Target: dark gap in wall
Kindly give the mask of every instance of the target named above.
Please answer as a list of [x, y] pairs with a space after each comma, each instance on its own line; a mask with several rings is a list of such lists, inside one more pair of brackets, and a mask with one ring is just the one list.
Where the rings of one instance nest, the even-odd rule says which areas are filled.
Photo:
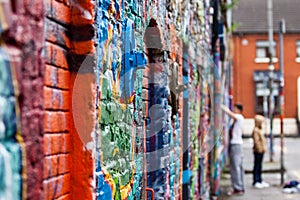
[[16, 0], [11, 0], [11, 6], [13, 13], [16, 13], [17, 9], [16, 2]]

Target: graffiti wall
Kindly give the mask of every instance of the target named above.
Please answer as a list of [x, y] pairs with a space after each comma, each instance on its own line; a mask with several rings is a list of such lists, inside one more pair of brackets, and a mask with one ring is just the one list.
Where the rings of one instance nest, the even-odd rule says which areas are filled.
[[[168, 199], [209, 198], [210, 194], [218, 194], [218, 181], [220, 177], [221, 167], [220, 160], [223, 156], [223, 147], [220, 143], [223, 138], [218, 136], [223, 132], [223, 120], [217, 111], [219, 106], [226, 98], [226, 87], [221, 87], [224, 77], [222, 68], [223, 63], [218, 57], [219, 49], [214, 55], [211, 48], [213, 27], [211, 12], [213, 5], [210, 1], [187, 2], [183, 1], [102, 1], [97, 3], [96, 21], [97, 29], [97, 65], [95, 74], [97, 87], [97, 105], [98, 111], [96, 137], [96, 161], [97, 195], [98, 199], [113, 198], [120, 199], [145, 198]], [[226, 44], [226, 38], [221, 41]]]
[[228, 93], [231, 83], [227, 81], [230, 73], [230, 62], [226, 49], [228, 38], [226, 31], [226, 17], [221, 8], [222, 1], [201, 0], [197, 1], [169, 0], [92, 0], [0, 1], [0, 199], [97, 199], [102, 200], [117, 199], [206, 199], [218, 195], [220, 175], [226, 157], [227, 119], [219, 110], [222, 103], [228, 105], [230, 101]]
[[20, 135], [18, 128], [17, 110], [16, 103], [15, 92], [13, 83], [14, 77], [11, 67], [8, 55], [3, 49], [0, 49], [1, 76], [0, 81], [1, 88], [0, 91], [0, 137], [1, 171], [1, 178], [0, 182], [1, 188], [0, 195], [1, 199], [20, 199], [21, 195], [22, 183], [22, 178], [21, 174], [22, 168], [22, 156], [21, 147], [17, 139]]
[[[133, 15], [130, 15], [130, 9], [134, 6], [132, 2], [114, 1], [97, 2], [96, 14], [97, 36], [97, 51], [96, 82], [98, 95], [96, 100], [99, 114], [97, 117], [96, 144], [96, 192], [97, 199], [140, 199], [142, 195], [141, 192], [143, 177], [144, 142], [143, 137], [144, 132], [143, 109], [143, 102], [142, 98], [143, 90], [142, 84], [143, 78], [143, 70], [147, 62], [146, 57], [142, 51], [141, 40], [138, 44], [138, 34], [136, 34], [135, 26], [138, 26], [138, 22]], [[124, 9], [128, 9], [128, 14]]]

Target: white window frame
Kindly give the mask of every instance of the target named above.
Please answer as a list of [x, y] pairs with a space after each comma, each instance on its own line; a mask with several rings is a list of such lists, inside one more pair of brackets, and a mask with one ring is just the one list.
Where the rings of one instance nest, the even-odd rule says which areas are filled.
[[296, 63], [300, 63], [300, 40], [297, 40], [296, 43], [296, 56], [295, 61]]
[[[270, 41], [264, 40], [260, 40], [256, 41], [256, 54], [255, 63], [269, 63], [270, 60], [268, 56], [269, 42]], [[272, 59], [273, 63], [277, 63], [278, 62], [278, 58], [276, 56], [276, 41], [273, 41], [274, 54]], [[264, 56], [258, 56], [258, 50], [266, 52]]]

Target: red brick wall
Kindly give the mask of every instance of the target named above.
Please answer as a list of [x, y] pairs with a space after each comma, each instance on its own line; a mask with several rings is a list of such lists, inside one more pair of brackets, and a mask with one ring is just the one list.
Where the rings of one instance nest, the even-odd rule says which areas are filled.
[[94, 18], [91, 13], [92, 19], [85, 19], [82, 11], [88, 12], [92, 13], [93, 7], [90, 0], [81, 1], [55, 0], [46, 0], [46, 24], [45, 28], [46, 36], [45, 53], [46, 63], [44, 93], [45, 101], [44, 105], [45, 109], [44, 148], [45, 157], [44, 164], [45, 168], [44, 173], [44, 194], [46, 199], [92, 199], [92, 194], [93, 164], [90, 151], [85, 148], [86, 143], [91, 141], [91, 133], [94, 127], [94, 111], [93, 92], [94, 75], [92, 71], [81, 73], [77, 73], [82, 63], [88, 55], [94, 52], [93, 33], [92, 25]]
[[[234, 102], [240, 102], [244, 104], [244, 113], [246, 117], [253, 117], [255, 114], [255, 89], [253, 77], [253, 70], [268, 70], [268, 64], [266, 63], [261, 64], [255, 63], [256, 51], [256, 40], [268, 40], [267, 35], [253, 34], [251, 35], [241, 35], [243, 36], [235, 35], [233, 37], [234, 42], [233, 73], [233, 77], [234, 85], [233, 94]], [[297, 113], [297, 77], [300, 76], [300, 64], [295, 62], [296, 54], [296, 42], [300, 37], [296, 34], [285, 34], [284, 37], [284, 57], [285, 85], [284, 89], [285, 103], [285, 116], [290, 118], [296, 117]], [[274, 39], [277, 43], [276, 48], [276, 55], [279, 59], [279, 43], [278, 36], [274, 34]], [[279, 62], [274, 64], [275, 70], [279, 70]], [[248, 45], [242, 45], [242, 42], [245, 38], [248, 41]]]
[[296, 35], [285, 35], [284, 38], [284, 67], [285, 75], [284, 73], [285, 83], [284, 91], [285, 99], [285, 115], [288, 117], [296, 117], [297, 115], [297, 79], [299, 75], [300, 77], [300, 63], [296, 63], [295, 61], [296, 55], [296, 41], [300, 39], [300, 35], [294, 34]]
[[67, 58], [67, 53], [70, 48], [70, 40], [67, 35], [68, 31], [67, 27], [70, 22], [70, 7], [64, 2], [60, 2], [53, 0], [48, 0], [46, 3], [46, 18], [45, 31], [46, 35], [45, 42], [45, 51], [46, 65], [45, 70], [44, 93], [45, 102], [44, 103], [45, 114], [44, 123], [44, 152], [45, 156], [44, 161], [44, 171], [43, 176], [44, 180], [43, 185], [45, 199], [71, 199], [71, 174], [70, 176], [71, 168], [71, 139], [70, 126], [71, 116], [70, 112], [71, 108], [70, 103], [70, 73]]

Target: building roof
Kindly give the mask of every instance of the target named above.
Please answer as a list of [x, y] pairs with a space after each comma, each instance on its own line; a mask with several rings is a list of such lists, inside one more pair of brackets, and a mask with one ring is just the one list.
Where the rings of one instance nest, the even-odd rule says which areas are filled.
[[[238, 4], [233, 10], [233, 21], [238, 24], [238, 28], [233, 33], [267, 33], [268, 29], [268, 19], [267, 4], [268, 0], [241, 0]], [[286, 25], [286, 33], [300, 33], [300, 0], [273, 0], [273, 28], [274, 32], [279, 32], [279, 22], [282, 18], [285, 19]]]

